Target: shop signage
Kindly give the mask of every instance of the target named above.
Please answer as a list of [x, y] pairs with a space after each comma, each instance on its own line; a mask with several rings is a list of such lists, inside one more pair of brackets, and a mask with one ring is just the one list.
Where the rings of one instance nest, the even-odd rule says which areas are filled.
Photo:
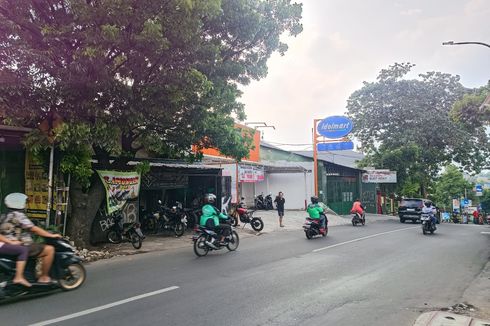
[[239, 169], [239, 182], [249, 183], [260, 182], [264, 181], [265, 179], [265, 174], [263, 170], [257, 168], [251, 167], [245, 167], [241, 166]]
[[397, 183], [397, 176], [396, 171], [382, 170], [370, 170], [362, 174], [362, 182], [365, 183]]
[[353, 122], [349, 118], [342, 116], [332, 116], [326, 118], [319, 123], [317, 127], [318, 133], [323, 136], [330, 139], [336, 139], [344, 137], [348, 135], [352, 131], [353, 127]]
[[97, 171], [106, 191], [107, 209], [108, 214], [112, 214], [114, 212], [123, 208], [127, 202], [127, 201], [136, 199], [139, 195], [141, 180], [139, 173], [135, 172], [102, 171]]
[[240, 167], [239, 170], [239, 182], [249, 183], [253, 183], [254, 181], [254, 171], [253, 167]]
[[28, 197], [26, 212], [29, 218], [47, 218], [48, 187], [48, 175], [45, 171], [42, 164], [35, 162], [27, 150], [26, 152], [25, 179], [25, 193]]
[[325, 143], [321, 143], [317, 145], [317, 150], [320, 151], [331, 151], [346, 150], [350, 150], [354, 149], [354, 145], [352, 141], [348, 141], [346, 142], [339, 142]]

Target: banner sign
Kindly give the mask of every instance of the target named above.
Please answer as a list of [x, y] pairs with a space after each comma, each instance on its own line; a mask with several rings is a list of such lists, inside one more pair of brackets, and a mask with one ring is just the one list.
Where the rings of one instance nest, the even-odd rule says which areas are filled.
[[326, 118], [319, 123], [317, 127], [318, 133], [326, 138], [335, 139], [341, 138], [346, 136], [352, 131], [353, 127], [353, 122], [349, 118], [342, 116], [332, 116]]
[[45, 219], [47, 216], [48, 188], [48, 175], [45, 171], [42, 164], [35, 162], [30, 155], [28, 151], [26, 151], [25, 174], [25, 193], [28, 197], [28, 200], [26, 212], [29, 218], [35, 218], [33, 219], [41, 218]]
[[460, 209], [460, 203], [459, 199], [455, 198], [453, 200], [453, 212], [458, 213], [459, 213]]
[[346, 142], [339, 142], [325, 143], [321, 143], [317, 145], [317, 150], [320, 151], [327, 151], [346, 150], [350, 150], [354, 149], [354, 145], [352, 141], [348, 141]]
[[370, 170], [365, 173], [362, 174], [362, 182], [365, 183], [397, 183], [397, 176], [396, 171], [380, 170]]
[[97, 171], [98, 174], [106, 190], [107, 208], [108, 215], [123, 208], [128, 200], [135, 200], [139, 195], [141, 180], [139, 173], [135, 172], [102, 171]]
[[239, 182], [248, 183], [261, 182], [265, 180], [265, 174], [263, 170], [256, 168], [252, 167], [240, 166], [239, 171]]

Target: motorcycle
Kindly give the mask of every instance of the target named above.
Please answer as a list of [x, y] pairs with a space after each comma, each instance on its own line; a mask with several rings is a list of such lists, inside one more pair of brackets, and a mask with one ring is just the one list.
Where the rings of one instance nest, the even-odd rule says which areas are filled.
[[270, 194], [265, 197], [265, 209], [268, 210], [272, 210], [274, 209], [273, 204], [272, 195]]
[[113, 215], [114, 220], [114, 224], [110, 228], [107, 234], [107, 239], [109, 243], [117, 244], [123, 242], [130, 242], [135, 249], [140, 249], [142, 245], [143, 239], [145, 238], [140, 228], [140, 224], [135, 222], [123, 223], [123, 217], [121, 213], [117, 213]]
[[248, 211], [243, 202], [240, 202], [237, 206], [235, 210], [235, 215], [239, 215], [237, 220], [236, 217], [232, 223], [235, 228], [238, 224], [238, 218], [244, 224], [244, 228], [247, 223], [250, 224], [254, 231], [259, 232], [264, 228], [264, 222], [263, 222], [261, 217], [254, 217], [253, 214], [256, 210]]
[[363, 214], [355, 213], [352, 218], [352, 224], [353, 226], [357, 226], [357, 224], [365, 225], [365, 215]]
[[261, 195], [256, 196], [254, 200], [254, 204], [255, 208], [259, 210], [262, 209], [266, 209], [265, 202], [265, 200], [263, 194], [259, 194]]
[[52, 245], [55, 249], [55, 253], [54, 258], [50, 272], [50, 276], [57, 281], [49, 284], [39, 283], [36, 282], [36, 267], [37, 259], [34, 257], [30, 257], [27, 262], [24, 274], [26, 278], [32, 285], [31, 287], [26, 287], [22, 285], [11, 283], [16, 271], [16, 261], [7, 256], [0, 256], [0, 302], [19, 297], [29, 297], [38, 296], [59, 289], [66, 291], [74, 290], [80, 287], [84, 282], [86, 278], [86, 271], [82, 263], [82, 259], [75, 255], [75, 250], [66, 239], [45, 238], [45, 244]]
[[194, 229], [195, 225], [199, 223], [200, 217], [202, 215], [202, 211], [201, 209], [191, 208], [183, 208], [184, 211], [188, 220], [187, 221], [187, 228], [192, 229]]
[[433, 234], [436, 229], [436, 226], [434, 222], [433, 222], [430, 214], [422, 214], [421, 217], [422, 227], [422, 231], [424, 235], [428, 233]]
[[184, 233], [187, 226], [187, 217], [186, 213], [182, 207], [182, 204], [179, 202], [176, 203], [177, 205], [170, 208], [167, 207], [162, 204], [161, 200], [158, 200], [159, 207], [158, 211], [153, 214], [156, 221], [155, 225], [156, 225], [154, 232], [157, 233], [160, 231], [165, 231], [172, 230], [177, 237], [181, 237]]
[[216, 250], [220, 250], [226, 247], [230, 251], [234, 251], [238, 248], [239, 244], [239, 237], [237, 233], [233, 228], [229, 236], [224, 238], [225, 244], [221, 244], [217, 242], [218, 235], [217, 233], [202, 226], [196, 225], [195, 230], [194, 228], [195, 233], [192, 238], [193, 242], [193, 247], [195, 254], [199, 257], [206, 256], [209, 251]]
[[322, 229], [319, 219], [313, 219], [309, 217], [307, 217], [303, 226], [304, 231], [307, 239], [311, 239], [315, 236], [320, 235], [324, 237], [328, 234], [328, 222], [327, 220], [325, 221], [326, 227]]

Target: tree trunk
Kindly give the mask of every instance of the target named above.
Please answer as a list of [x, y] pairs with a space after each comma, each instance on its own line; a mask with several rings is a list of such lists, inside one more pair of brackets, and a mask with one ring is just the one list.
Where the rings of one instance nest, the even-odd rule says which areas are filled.
[[81, 185], [77, 182], [73, 182], [70, 190], [71, 216], [68, 222], [68, 233], [70, 237], [75, 243], [76, 246], [86, 248], [91, 247], [91, 232], [92, 224], [99, 208], [105, 197], [105, 190], [97, 175], [93, 176], [88, 192], [84, 192]]

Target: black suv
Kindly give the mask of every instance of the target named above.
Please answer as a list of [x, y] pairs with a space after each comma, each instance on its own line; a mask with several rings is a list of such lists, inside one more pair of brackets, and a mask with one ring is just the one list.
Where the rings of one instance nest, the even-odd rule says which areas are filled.
[[407, 220], [411, 220], [411, 221], [416, 223], [420, 222], [421, 212], [424, 205], [424, 199], [412, 198], [407, 198], [402, 200], [398, 209], [398, 213], [401, 223], [403, 223]]

